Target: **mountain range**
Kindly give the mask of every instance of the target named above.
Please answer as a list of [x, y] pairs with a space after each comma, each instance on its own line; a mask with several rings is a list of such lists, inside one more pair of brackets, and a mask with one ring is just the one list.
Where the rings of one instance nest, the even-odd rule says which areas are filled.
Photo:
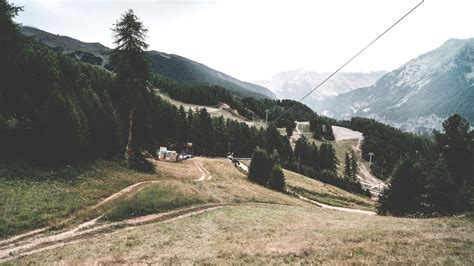
[[[303, 101], [316, 111], [324, 115], [338, 119], [349, 119], [353, 117], [369, 117], [404, 130], [414, 132], [429, 132], [433, 129], [441, 128], [441, 123], [452, 114], [457, 113], [466, 118], [470, 124], [474, 124], [474, 39], [450, 39], [438, 48], [411, 60], [394, 71], [388, 72], [380, 71], [365, 73], [338, 73]], [[278, 98], [288, 98], [298, 100], [330, 74], [301, 70], [279, 72], [271, 80], [255, 81], [256, 83], [269, 88], [274, 91]]]
[[[323, 73], [301, 69], [279, 72], [269, 80], [262, 80], [252, 81], [255, 83], [268, 88], [274, 92], [279, 99], [289, 99], [296, 100], [305, 95], [308, 91], [316, 86], [332, 73]], [[375, 71], [374, 72], [360, 73], [354, 73], [342, 72], [338, 73], [317, 90], [311, 94], [311, 98], [317, 103], [322, 100], [331, 97], [359, 88], [372, 85], [387, 71]]]
[[[331, 74], [311, 71], [301, 69], [296, 70], [279, 72], [269, 80], [264, 80], [252, 81], [255, 83], [268, 88], [274, 92], [279, 99], [288, 99], [299, 100]], [[362, 87], [373, 85], [386, 71], [373, 71], [375, 72], [357, 73], [342, 72], [338, 73], [303, 101], [316, 111], [320, 112], [324, 111], [320, 107], [322, 102], [327, 99], [352, 90]]]
[[[441, 122], [454, 113], [458, 113], [474, 125], [474, 39], [450, 39], [438, 48], [419, 56], [391, 72], [379, 71], [364, 73], [338, 73], [303, 102], [319, 113], [338, 119], [347, 119], [357, 116], [373, 118], [377, 120], [408, 131], [428, 131], [441, 126]], [[321, 73], [299, 69], [299, 70], [280, 72], [268, 80], [253, 81], [253, 83], [245, 82], [181, 56], [157, 51], [147, 51], [146, 55], [150, 63], [150, 72], [165, 76], [178, 82], [218, 85], [226, 88], [235, 95], [262, 98], [274, 98], [298, 100], [327, 77], [330, 73]], [[86, 43], [66, 36], [56, 35], [31, 27], [20, 27], [21, 32], [53, 48], [90, 63], [103, 66], [107, 66], [111, 49], [99, 43]]]
[[[258, 98], [276, 98], [275, 94], [266, 88], [252, 83], [242, 81], [224, 73], [213, 69], [202, 64], [178, 55], [170, 54], [152, 50], [145, 53], [150, 63], [150, 72], [161, 75], [181, 83], [195, 83], [221, 86], [227, 89], [233, 94], [241, 96], [250, 96]], [[88, 43], [66, 36], [53, 34], [36, 28], [25, 26], [21, 26], [20, 31], [23, 35], [31, 37], [47, 45], [56, 50], [66, 53], [79, 59], [95, 65], [108, 66], [111, 49], [99, 43]]]
[[428, 131], [441, 126], [441, 122], [454, 113], [458, 113], [469, 121], [472, 126], [474, 122], [474, 39], [450, 39], [438, 48], [432, 51], [425, 53], [403, 65], [399, 68], [382, 76], [374, 85], [361, 88], [326, 99], [321, 107], [327, 115], [340, 119], [345, 119], [356, 116], [369, 117], [408, 131]]

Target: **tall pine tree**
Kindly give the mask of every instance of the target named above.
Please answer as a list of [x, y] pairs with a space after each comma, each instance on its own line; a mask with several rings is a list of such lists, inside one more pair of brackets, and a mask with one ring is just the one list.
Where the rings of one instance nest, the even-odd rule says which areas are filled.
[[128, 124], [127, 143], [125, 149], [125, 158], [128, 164], [130, 164], [130, 159], [136, 152], [137, 147], [133, 143], [134, 117], [134, 113], [145, 95], [148, 76], [148, 65], [144, 54], [145, 50], [148, 46], [145, 40], [147, 30], [131, 9], [122, 15], [118, 22], [114, 26], [113, 31], [115, 40], [114, 42], [116, 46], [112, 55], [112, 60], [116, 66], [118, 90], [117, 94], [123, 111], [128, 112]]
[[357, 158], [355, 152], [352, 150], [350, 158], [351, 170], [351, 177], [355, 180], [359, 170], [359, 167], [357, 162]]

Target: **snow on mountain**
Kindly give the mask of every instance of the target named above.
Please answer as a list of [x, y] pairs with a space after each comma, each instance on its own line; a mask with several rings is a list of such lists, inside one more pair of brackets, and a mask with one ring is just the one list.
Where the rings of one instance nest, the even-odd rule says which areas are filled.
[[[252, 81], [255, 83], [268, 88], [276, 94], [279, 99], [289, 99], [298, 100], [319, 84], [331, 74], [329, 73], [322, 73], [300, 69], [296, 70], [280, 72], [275, 75], [269, 80]], [[357, 88], [373, 85], [377, 79], [387, 72], [384, 71], [374, 71], [376, 72], [358, 73], [347, 73], [342, 72], [335, 75], [316, 91], [312, 93], [310, 98], [309, 98], [304, 102], [314, 109], [318, 106], [321, 101], [329, 97], [333, 97]]]

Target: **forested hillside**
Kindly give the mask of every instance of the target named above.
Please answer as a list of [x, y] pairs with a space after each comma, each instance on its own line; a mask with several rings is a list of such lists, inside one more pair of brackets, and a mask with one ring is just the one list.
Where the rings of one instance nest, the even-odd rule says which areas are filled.
[[0, 92], [0, 116], [1, 144], [0, 156], [5, 159], [24, 158], [39, 160], [58, 160], [87, 158], [116, 152], [121, 144], [121, 124], [110, 93], [113, 87], [113, 76], [110, 72], [88, 64], [82, 63], [65, 55], [53, 51], [44, 45], [30, 39], [18, 35], [15, 29], [11, 28], [6, 41], [2, 43], [2, 58], [6, 58], [0, 62], [2, 86]]
[[[33, 40], [19, 35], [15, 26], [10, 22], [8, 37], [2, 44], [2, 57], [7, 59], [0, 62], [3, 83], [0, 93], [0, 113], [1, 147], [0, 156], [4, 159], [25, 159], [48, 162], [79, 160], [116, 155], [123, 149], [126, 139], [128, 117], [120, 112], [120, 107], [123, 96], [118, 82], [112, 73], [106, 70], [77, 60]], [[201, 114], [201, 121], [191, 113], [179, 112], [178, 108], [162, 100], [151, 91], [147, 91], [140, 101], [133, 130], [136, 136], [134, 145], [144, 149], [186, 141], [195, 141], [199, 151], [208, 154], [224, 154], [227, 150], [218, 151], [208, 147], [200, 149], [205, 137], [210, 137], [202, 123], [224, 130], [223, 120], [211, 120], [207, 113]], [[229, 121], [227, 126], [243, 130], [228, 130], [242, 133], [241, 139], [247, 139], [250, 129], [245, 124]], [[233, 135], [233, 143], [239, 143], [239, 137]], [[193, 134], [185, 134], [185, 129]], [[212, 140], [206, 145], [214, 145]], [[247, 155], [251, 152], [248, 147]]]
[[[157, 74], [172, 80], [178, 83], [188, 85], [198, 85], [219, 86], [228, 89], [231, 93], [242, 97], [246, 96], [260, 98], [275, 98], [275, 95], [269, 90], [261, 86], [239, 80], [226, 74], [210, 68], [202, 64], [180, 56], [156, 51], [145, 51], [146, 58], [149, 62], [149, 69], [151, 74]], [[85, 43], [70, 37], [52, 34], [32, 27], [22, 26], [20, 32], [57, 50], [65, 53], [73, 57], [88, 63], [104, 66], [113, 70], [115, 67], [110, 58], [111, 49], [99, 43]]]
[[414, 157], [419, 155], [428, 156], [432, 143], [428, 136], [420, 136], [405, 132], [390, 126], [383, 124], [372, 119], [355, 117], [350, 120], [350, 127], [354, 130], [364, 133], [364, 141], [361, 148], [364, 159], [369, 160], [369, 153], [373, 153], [372, 164], [372, 169], [377, 176], [381, 179], [387, 179], [392, 173], [396, 165], [402, 156], [408, 155]]
[[150, 72], [159, 74], [181, 83], [188, 84], [207, 84], [213, 86], [218, 86], [226, 88], [234, 94], [240, 96], [246, 96], [260, 98], [276, 98], [274, 94], [271, 91], [264, 87], [250, 83], [241, 81], [226, 74], [210, 68], [202, 64], [180, 56], [156, 51], [149, 51], [146, 56], [150, 62]]
[[376, 175], [383, 179], [388, 179], [390, 185], [383, 191], [379, 201], [379, 213], [384, 214], [424, 216], [452, 213], [474, 209], [474, 132], [467, 121], [456, 113], [443, 122], [443, 130], [434, 132], [433, 136], [421, 136], [407, 133], [367, 118], [352, 118], [350, 125], [354, 130], [358, 130], [364, 133], [364, 141], [362, 147], [362, 155], [369, 161], [369, 153], [373, 153], [372, 164], [372, 169]]

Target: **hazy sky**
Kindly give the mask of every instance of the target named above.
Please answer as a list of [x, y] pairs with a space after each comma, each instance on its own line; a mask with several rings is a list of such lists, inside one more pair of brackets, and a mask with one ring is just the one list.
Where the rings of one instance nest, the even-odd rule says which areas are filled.
[[[268, 79], [277, 72], [301, 68], [321, 72], [333, 71], [351, 56], [419, 2], [419, 0], [356, 0], [264, 1], [257, 0], [215, 1], [150, 1], [74, 0], [26, 1], [11, 1], [24, 7], [25, 11], [16, 18], [18, 22], [57, 34], [65, 35], [85, 41], [96, 42], [112, 47], [111, 27], [125, 10], [132, 8], [148, 28], [149, 49], [180, 55], [202, 63], [243, 80]], [[474, 27], [472, 21], [474, 0], [426, 0], [419, 8], [343, 71], [393, 70], [414, 57], [437, 47], [450, 38], [474, 38]]]

